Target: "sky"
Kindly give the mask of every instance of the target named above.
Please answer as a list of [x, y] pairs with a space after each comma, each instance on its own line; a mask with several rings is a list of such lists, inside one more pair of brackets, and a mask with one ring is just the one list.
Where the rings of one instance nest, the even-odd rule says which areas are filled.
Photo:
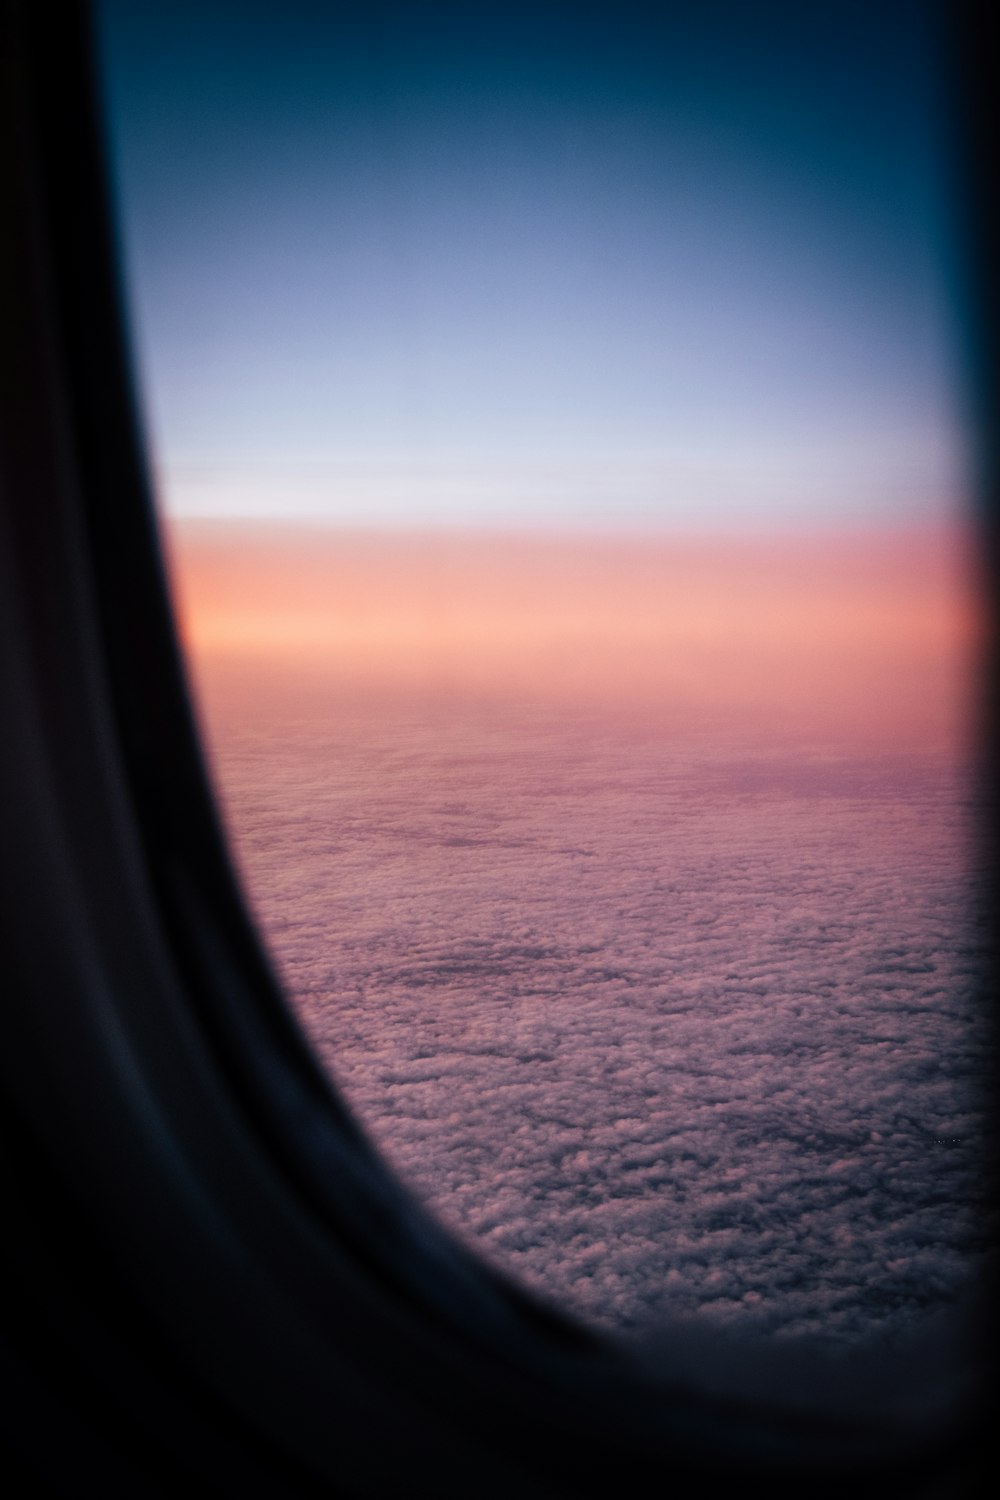
[[344, 532], [318, 527], [198, 521], [177, 521], [170, 538], [182, 633], [214, 696], [253, 681], [262, 721], [298, 715], [303, 695], [321, 703], [368, 703], [370, 712], [403, 722], [418, 705], [503, 705], [507, 713], [532, 704], [604, 725], [641, 722], [649, 732], [683, 735], [691, 730], [742, 741], [748, 753], [821, 745], [831, 752], [961, 756], [969, 741], [977, 618], [966, 584], [969, 557], [953, 533], [858, 530], [786, 537], [537, 537], [522, 533]]
[[157, 475], [171, 515], [318, 521], [351, 525], [716, 530], [937, 520], [954, 512], [964, 486], [947, 135], [933, 8], [922, 3], [603, 5], [274, 5], [103, 0], [103, 46], [126, 263]]

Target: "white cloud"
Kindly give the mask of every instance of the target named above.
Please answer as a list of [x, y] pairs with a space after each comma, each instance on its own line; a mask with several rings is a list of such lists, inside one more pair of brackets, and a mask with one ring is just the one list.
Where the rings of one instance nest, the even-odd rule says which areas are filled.
[[976, 1013], [966, 832], [952, 772], [932, 762], [802, 765], [706, 765], [678, 743], [602, 736], [524, 714], [427, 720], [421, 748], [390, 719], [359, 729], [276, 727], [266, 746], [232, 728], [219, 753], [231, 817], [257, 907], [306, 1029], [351, 1103], [392, 1163], [449, 1225], [518, 1277], [599, 1324], [636, 1329], [686, 1313], [787, 1338], [815, 1332], [846, 1343], [905, 1334], [967, 1286], [982, 1237], [976, 1216], [983, 1018]]

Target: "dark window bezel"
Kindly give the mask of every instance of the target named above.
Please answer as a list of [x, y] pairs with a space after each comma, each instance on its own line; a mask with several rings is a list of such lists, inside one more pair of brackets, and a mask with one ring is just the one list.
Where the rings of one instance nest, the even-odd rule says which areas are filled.
[[[0, 172], [11, 229], [2, 252], [0, 691], [7, 712], [0, 763], [7, 806], [2, 848], [4, 954], [9, 1000], [2, 1073], [3, 1153], [14, 1226], [3, 1240], [2, 1353], [16, 1393], [6, 1409], [11, 1444], [55, 1493], [175, 1494], [184, 1486], [251, 1495], [390, 1494], [409, 1484], [443, 1495], [638, 1493], [650, 1472], [682, 1493], [754, 1482], [781, 1494], [951, 1494], [985, 1455], [985, 1355], [970, 1365], [976, 1387], [945, 1411], [853, 1414], [755, 1396], [712, 1397], [674, 1369], [668, 1376], [538, 1304], [449, 1239], [396, 1185], [344, 1108], [289, 1015], [235, 881], [204, 767], [170, 609], [131, 378], [86, 7], [7, 4], [3, 14], [4, 141]], [[991, 599], [997, 558], [990, 444], [984, 445], [983, 561]], [[993, 109], [979, 83], [989, 56], [967, 58], [981, 141]], [[991, 288], [977, 389], [990, 394], [996, 322]], [[978, 244], [995, 243], [992, 197], [980, 183]], [[997, 744], [995, 702], [984, 694], [983, 757]], [[994, 826], [983, 855], [996, 873]]]

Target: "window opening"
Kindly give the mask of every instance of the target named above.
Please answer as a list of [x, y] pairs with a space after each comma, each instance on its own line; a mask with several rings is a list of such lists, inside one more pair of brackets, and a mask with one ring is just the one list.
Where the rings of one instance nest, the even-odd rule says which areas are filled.
[[976, 623], [969, 564], [944, 122], [932, 7], [912, 4], [808, 16], [791, 6], [477, 8], [142, 5], [106, 0], [101, 21], [126, 258], [179, 608], [223, 802], [249, 894], [302, 1026], [387, 1158], [453, 1229], [519, 1278], [600, 1325], [632, 1331], [685, 1315], [786, 1340], [816, 1337], [850, 1348], [907, 1339], [963, 1297], [984, 1245], [978, 1196], [983, 1050], [972, 904], [971, 706]]

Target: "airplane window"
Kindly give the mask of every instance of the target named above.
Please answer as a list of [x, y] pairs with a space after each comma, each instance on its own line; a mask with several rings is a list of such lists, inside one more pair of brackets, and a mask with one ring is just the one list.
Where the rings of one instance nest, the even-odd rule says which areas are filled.
[[105, 4], [102, 46], [136, 340], [180, 617], [231, 836], [259, 922], [312, 1046], [390, 1163], [452, 1230], [521, 1281], [597, 1326], [639, 1334], [685, 1317], [786, 1342], [820, 1339], [846, 1352], [905, 1343], [964, 1301], [986, 1249], [980, 1169], [985, 1045], [974, 896], [974, 697], [977, 632], [944, 85], [932, 4], [597, 6]]

